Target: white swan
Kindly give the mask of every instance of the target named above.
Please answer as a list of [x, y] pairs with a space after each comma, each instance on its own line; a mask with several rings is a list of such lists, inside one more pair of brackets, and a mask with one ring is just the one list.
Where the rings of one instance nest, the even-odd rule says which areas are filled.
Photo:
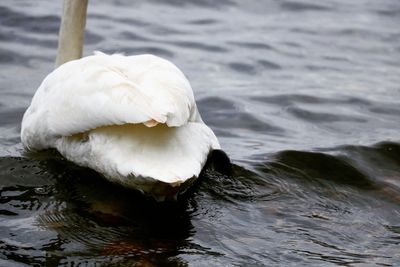
[[[202, 120], [196, 106], [191, 86], [182, 72], [172, 63], [164, 59], [151, 55], [126, 56], [117, 54], [111, 55], [96, 53], [94, 55], [71, 61], [61, 65], [46, 77], [36, 92], [29, 107], [23, 117], [21, 129], [21, 138], [23, 146], [28, 150], [40, 150], [54, 147], [67, 159], [79, 165], [91, 168], [102, 174], [109, 180], [154, 196], [159, 199], [169, 196], [173, 197], [198, 177], [211, 150], [220, 149], [219, 143], [214, 133]], [[78, 53], [61, 60], [63, 53], [59, 47], [58, 62], [67, 61], [74, 58]], [[64, 21], [64, 17], [59, 40], [62, 44]], [[79, 48], [79, 40], [69, 47]], [[66, 0], [78, 4], [81, 0]], [[66, 35], [69, 41], [74, 37]]]

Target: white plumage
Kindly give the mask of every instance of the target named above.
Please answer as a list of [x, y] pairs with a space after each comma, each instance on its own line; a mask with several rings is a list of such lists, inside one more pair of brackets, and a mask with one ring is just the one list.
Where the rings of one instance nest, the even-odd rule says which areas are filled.
[[211, 150], [220, 148], [217, 138], [209, 127], [204, 124], [197, 109], [190, 84], [181, 71], [171, 62], [152, 55], [127, 56], [96, 53], [95, 55], [68, 62], [60, 66], [46, 77], [33, 97], [31, 105], [25, 113], [22, 122], [21, 137], [24, 147], [30, 150], [40, 150], [54, 147], [65, 157], [76, 164], [94, 169], [110, 180], [155, 196], [176, 194], [180, 185], [197, 177], [204, 165]]

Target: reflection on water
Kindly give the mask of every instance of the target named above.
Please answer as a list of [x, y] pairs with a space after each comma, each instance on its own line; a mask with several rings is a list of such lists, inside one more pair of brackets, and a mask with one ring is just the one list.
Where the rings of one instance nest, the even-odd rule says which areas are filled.
[[[1, 158], [0, 163], [3, 168], [0, 177], [2, 182], [0, 227], [2, 231], [1, 247], [7, 259], [20, 262], [56, 265], [89, 261], [107, 264], [180, 265], [186, 263], [215, 261], [225, 263], [234, 261], [245, 264], [247, 258], [256, 264], [268, 263], [268, 256], [282, 263], [296, 261], [312, 262], [318, 260], [341, 264], [374, 261], [391, 263], [398, 250], [399, 239], [400, 171], [399, 163], [400, 145], [393, 143], [385, 143], [370, 147], [344, 147], [337, 151], [314, 152], [288, 151], [256, 156], [260, 159], [252, 171], [234, 165], [234, 176], [225, 176], [207, 169], [198, 183], [177, 202], [167, 203], [158, 203], [120, 187], [111, 185], [93, 171], [75, 166], [52, 152], [30, 155], [30, 159], [20, 158]], [[364, 173], [357, 166], [371, 165], [371, 160], [387, 164], [387, 168]]]
[[52, 151], [26, 155], [22, 152], [19, 138], [20, 120], [35, 90], [45, 75], [53, 68], [61, 8], [57, 1], [4, 0], [0, 6], [0, 266], [143, 266], [230, 265], [249, 266], [337, 265], [360, 266], [367, 265], [396, 266], [400, 261], [400, 152], [398, 119], [400, 112], [400, 31], [398, 27], [400, 4], [397, 0], [387, 0], [374, 3], [367, 0], [352, 1], [332, 0], [323, 3], [295, 0], [247, 2], [233, 0], [215, 1], [150, 1], [142, 3], [125, 0], [90, 1], [85, 51], [124, 52], [128, 54], [153, 53], [171, 60], [183, 69], [192, 83], [203, 119], [213, 128], [233, 162], [233, 175], [223, 175], [211, 169], [205, 170], [199, 182], [177, 202], [159, 203], [107, 182], [94, 172], [71, 164]]

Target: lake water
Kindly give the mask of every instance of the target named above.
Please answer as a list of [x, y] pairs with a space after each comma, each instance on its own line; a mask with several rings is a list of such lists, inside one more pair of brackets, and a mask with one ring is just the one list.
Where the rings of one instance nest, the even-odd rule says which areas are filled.
[[400, 2], [396, 0], [315, 1], [285, 0], [248, 1], [230, 0], [106, 1], [90, 0], [85, 47], [86, 56], [97, 50], [130, 54], [151, 53], [167, 58], [179, 66], [190, 79], [203, 118], [215, 132], [234, 165], [234, 175], [230, 177], [206, 170], [199, 183], [176, 203], [157, 203], [105, 182], [97, 174], [69, 163], [52, 151], [27, 156], [22, 150], [19, 135], [21, 118], [41, 80], [54, 68], [62, 1], [1, 0], [0, 8], [0, 266], [336, 266], [400, 266]]

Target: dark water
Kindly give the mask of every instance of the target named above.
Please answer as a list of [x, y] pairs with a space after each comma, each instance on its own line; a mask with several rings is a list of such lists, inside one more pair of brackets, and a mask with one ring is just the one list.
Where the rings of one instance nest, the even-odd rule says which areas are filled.
[[205, 172], [200, 182], [176, 203], [159, 204], [103, 181], [97, 174], [70, 164], [53, 152], [30, 155], [23, 155], [19, 139], [20, 120], [34, 92], [46, 74], [54, 67], [61, 1], [1, 0], [0, 8], [0, 266], [295, 266], [400, 266], [400, 4], [398, 0], [315, 1], [285, 0], [277, 1], [202, 0], [136, 1], [120, 0], [108, 1], [90, 0], [85, 51], [123, 52], [127, 54], [152, 53], [172, 60], [186, 73], [192, 84], [203, 118], [215, 131], [234, 164], [234, 177], [223, 176], [210, 170]]

